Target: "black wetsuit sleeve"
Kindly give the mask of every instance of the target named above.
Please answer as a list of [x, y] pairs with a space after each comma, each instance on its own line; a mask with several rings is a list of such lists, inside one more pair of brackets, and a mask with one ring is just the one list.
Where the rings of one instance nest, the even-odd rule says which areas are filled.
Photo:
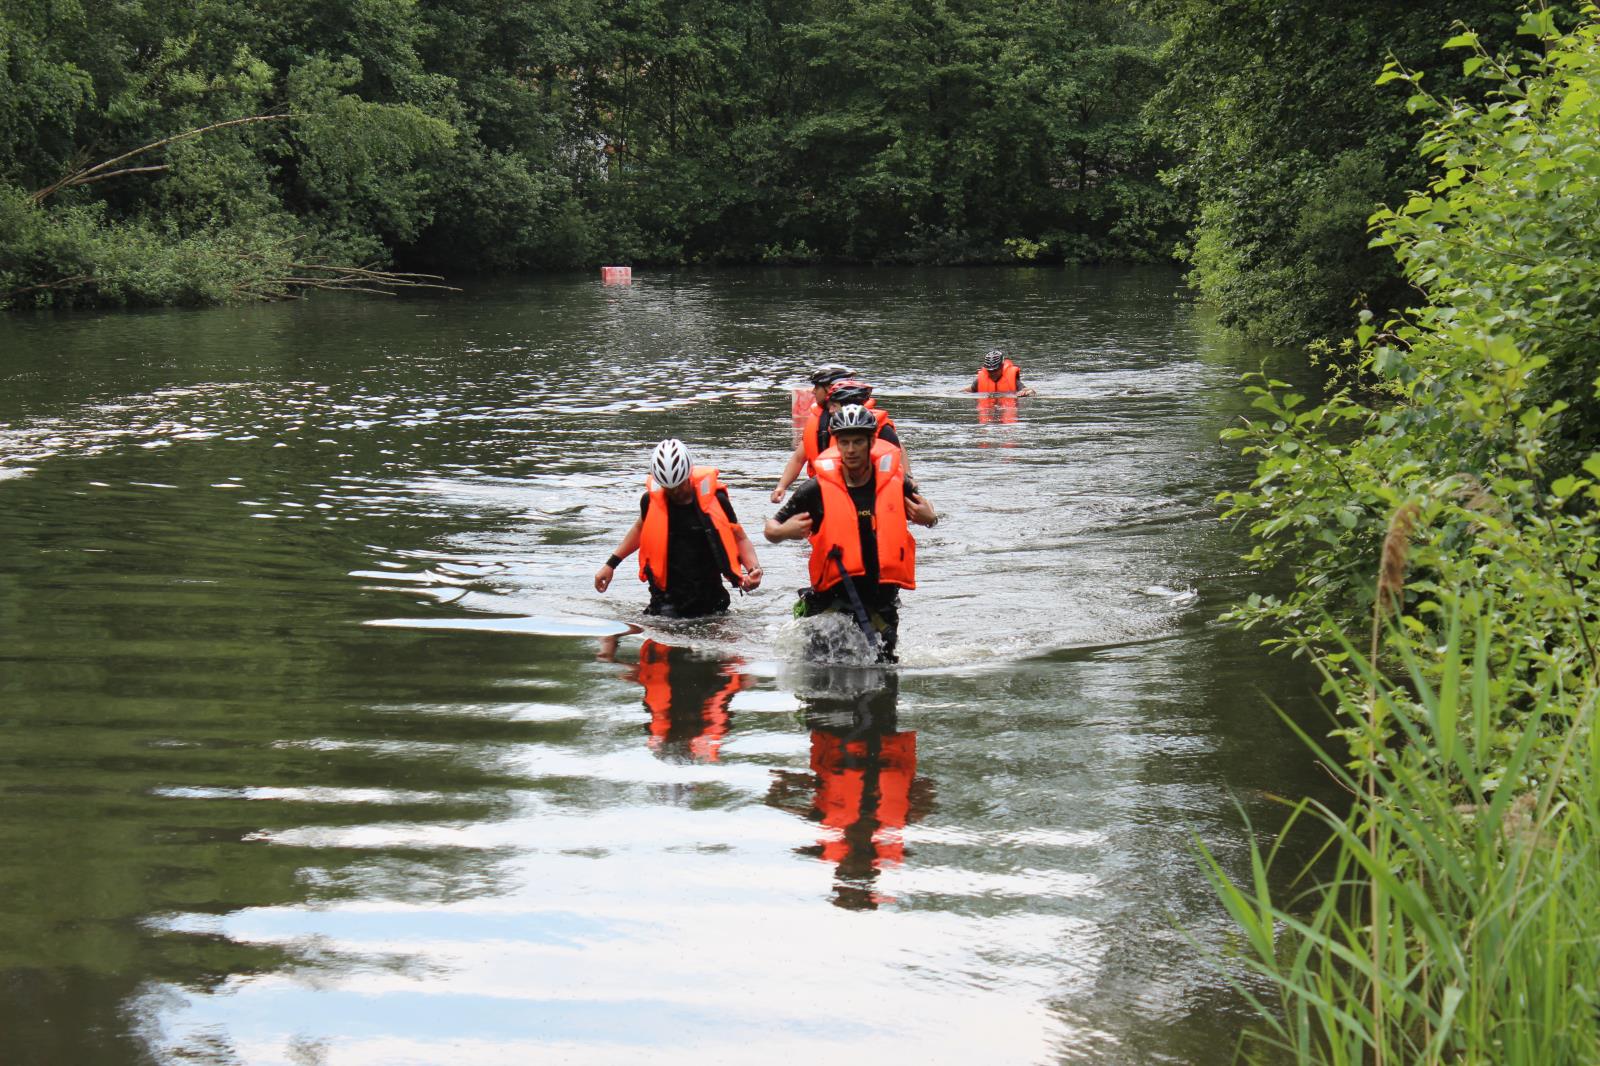
[[738, 520], [725, 489], [718, 489], [716, 493], [717, 499], [721, 505], [725, 515], [730, 522], [734, 524], [738, 524]]
[[650, 493], [647, 491], [641, 494], [640, 501], [640, 514], [641, 518], [645, 517], [648, 513], [650, 498]]
[[901, 446], [901, 442], [896, 430], [893, 426], [885, 424], [880, 430], [878, 434], [879, 439], [896, 446]]
[[813, 522], [813, 528], [820, 527], [822, 516], [822, 496], [819, 483], [814, 479], [809, 479], [795, 489], [788, 500], [782, 505], [774, 517], [775, 521], [781, 523], [802, 512], [809, 513]]

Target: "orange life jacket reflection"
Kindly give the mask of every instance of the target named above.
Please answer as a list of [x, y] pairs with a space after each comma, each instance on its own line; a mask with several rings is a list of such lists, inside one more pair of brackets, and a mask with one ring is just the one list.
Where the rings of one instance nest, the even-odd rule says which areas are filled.
[[[724, 577], [737, 587], [741, 580], [737, 568], [739, 557], [736, 530], [743, 528], [729, 520], [717, 497], [717, 491], [726, 491], [726, 485], [719, 481], [717, 468], [693, 467], [690, 478], [696, 502], [717, 534], [715, 544], [721, 548], [717, 562]], [[667, 589], [668, 567], [669, 504], [666, 492], [648, 477], [649, 505], [644, 519], [638, 556], [640, 580], [649, 582], [655, 590]]]
[[[820, 442], [823, 416], [820, 410], [814, 407], [814, 413], [808, 416], [802, 431], [801, 441], [805, 451], [807, 475], [813, 477], [817, 476], [816, 462], [824, 450]], [[875, 436], [881, 435], [885, 427], [894, 427], [894, 423], [886, 411], [877, 408], [875, 399], [868, 399], [864, 406], [872, 411], [877, 421]]]
[[697, 761], [718, 762], [722, 742], [728, 731], [731, 717], [729, 708], [733, 695], [751, 686], [751, 676], [737, 671], [742, 661], [735, 659], [722, 664], [720, 672], [723, 681], [720, 688], [700, 702], [697, 710], [689, 706], [675, 706], [671, 679], [670, 646], [648, 639], [641, 644], [637, 677], [644, 689], [644, 702], [651, 715], [649, 727], [649, 746], [658, 752], [674, 731], [688, 724], [693, 731], [689, 744], [690, 753]]
[[[809, 574], [814, 590], [824, 591], [840, 583], [839, 566], [829, 557], [837, 546], [844, 570], [854, 578], [865, 574], [858, 509], [845, 483], [842, 461], [836, 446], [819, 455], [817, 478], [822, 497], [822, 520], [809, 539], [812, 546]], [[876, 539], [879, 582], [907, 589], [915, 589], [915, 540], [910, 533], [905, 509], [903, 456], [900, 448], [875, 439], [869, 455], [874, 478], [874, 501], [871, 525]]]
[[1018, 398], [1010, 395], [989, 395], [980, 397], [977, 401], [978, 420], [980, 424], [1015, 424], [1018, 419]]
[[852, 849], [870, 843], [870, 854], [859, 857], [868, 859], [873, 867], [904, 862], [903, 830], [911, 816], [911, 791], [916, 769], [916, 733], [906, 732], [848, 741], [830, 732], [816, 730], [811, 733], [811, 768], [818, 777], [814, 804], [823, 824], [836, 832], [822, 843], [821, 859], [838, 865], [851, 857]]
[[980, 369], [976, 377], [976, 391], [980, 393], [993, 392], [1015, 392], [1019, 389], [1020, 368], [1008, 358], [1003, 360], [998, 378], [992, 377], [987, 370]]

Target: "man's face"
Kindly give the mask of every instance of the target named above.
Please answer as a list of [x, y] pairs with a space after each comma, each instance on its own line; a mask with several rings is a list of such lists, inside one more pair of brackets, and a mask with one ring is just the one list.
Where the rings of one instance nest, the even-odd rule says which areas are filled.
[[827, 404], [827, 394], [831, 385], [816, 385], [813, 389], [814, 402], [820, 407], [826, 408]]
[[691, 502], [694, 496], [692, 482], [687, 480], [678, 485], [665, 489], [666, 494], [671, 503], [684, 504]]
[[836, 435], [835, 440], [839, 449], [843, 465], [852, 472], [857, 472], [867, 465], [870, 455], [872, 434], [857, 431]]

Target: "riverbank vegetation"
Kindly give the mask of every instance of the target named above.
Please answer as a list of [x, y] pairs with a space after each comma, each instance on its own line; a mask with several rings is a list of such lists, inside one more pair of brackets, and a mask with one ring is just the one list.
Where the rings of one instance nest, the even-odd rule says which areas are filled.
[[[0, 305], [171, 304], [289, 294], [337, 265], [454, 274], [619, 262], [997, 262], [1167, 258], [1181, 227], [1176, 195], [1157, 179], [1163, 155], [1140, 110], [1158, 83], [1157, 31], [1114, 0], [1026, 0], [1013, 4], [913, 2], [753, 4], [723, 0], [571, 0], [485, 4], [472, 0], [365, 0], [349, 3], [265, 5], [253, 0], [112, 4], [83, 0], [19, 0], [0, 9]], [[85, 169], [153, 144], [137, 157], [85, 176]]]
[[[1410, 150], [1418, 120], [1371, 78], [1389, 55], [1451, 92], [1476, 92], [1433, 47], [1459, 19], [1507, 40], [1515, 18], [1498, 0], [1429, 0], [1403, 9], [1367, 0], [1332, 11], [1310, 0], [874, 0], [752, 4], [718, 0], [513, 0], [384, 0], [270, 5], [251, 0], [124, 4], [90, 0], [17, 0], [0, 8], [0, 307], [197, 303], [285, 296], [326, 284], [335, 267], [451, 275], [619, 263], [1065, 263], [1188, 259], [1191, 280], [1232, 327], [1285, 343], [1338, 334], [1360, 303], [1381, 312], [1404, 303], [1406, 288], [1391, 260], [1365, 247], [1367, 210], [1423, 181]], [[438, 278], [341, 276], [345, 283], [437, 283]], [[122, 165], [85, 171], [145, 147]]]
[[1478, 102], [1443, 94], [1398, 60], [1377, 79], [1428, 120], [1420, 148], [1429, 183], [1374, 215], [1374, 245], [1390, 252], [1421, 301], [1404, 315], [1365, 321], [1345, 350], [1347, 371], [1319, 404], [1270, 379], [1254, 384], [1261, 419], [1232, 432], [1260, 462], [1253, 485], [1225, 496], [1232, 517], [1251, 523], [1257, 564], [1292, 563], [1297, 578], [1289, 595], [1252, 597], [1234, 616], [1321, 667], [1339, 715], [1337, 746], [1319, 750], [1322, 764], [1352, 795], [1348, 812], [1304, 803], [1296, 816], [1320, 820], [1331, 835], [1332, 879], [1308, 874], [1304, 896], [1276, 898], [1269, 887], [1270, 850], [1256, 849], [1254, 881], [1241, 885], [1213, 866], [1216, 884], [1242, 929], [1254, 967], [1279, 993], [1263, 1003], [1261, 1039], [1303, 1062], [1583, 1064], [1600, 1059], [1600, 734], [1594, 724], [1600, 685], [1600, 357], [1592, 343], [1600, 325], [1600, 10], [1587, 6], [1568, 33], [1544, 10], [1521, 19], [1524, 47], [1507, 53], [1464, 31], [1448, 41], [1465, 75], [1484, 85]]

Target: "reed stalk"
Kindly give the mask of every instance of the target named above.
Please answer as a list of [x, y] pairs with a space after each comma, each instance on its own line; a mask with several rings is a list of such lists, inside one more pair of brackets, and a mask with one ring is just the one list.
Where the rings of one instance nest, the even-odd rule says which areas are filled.
[[1346, 646], [1354, 674], [1325, 674], [1346, 713], [1357, 712], [1352, 766], [1297, 729], [1325, 769], [1364, 800], [1347, 813], [1310, 801], [1295, 805], [1290, 821], [1313, 817], [1331, 834], [1332, 874], [1292, 904], [1274, 898], [1271, 851], [1254, 845], [1249, 884], [1235, 883], [1209, 855], [1205, 861], [1215, 888], [1251, 946], [1247, 964], [1277, 989], [1278, 1004], [1257, 1003], [1265, 1023], [1251, 1049], [1304, 1063], [1506, 1064], [1510, 1066], [1589, 1066], [1600, 1056], [1600, 735], [1594, 727], [1597, 689], [1570, 690], [1553, 672], [1540, 673], [1532, 702], [1504, 707], [1502, 677], [1531, 673], [1527, 653], [1500, 639], [1502, 625], [1531, 622], [1485, 605], [1475, 613], [1464, 595], [1441, 624], [1442, 653], [1397, 640], [1390, 644], [1403, 685], [1382, 674], [1371, 659]]

